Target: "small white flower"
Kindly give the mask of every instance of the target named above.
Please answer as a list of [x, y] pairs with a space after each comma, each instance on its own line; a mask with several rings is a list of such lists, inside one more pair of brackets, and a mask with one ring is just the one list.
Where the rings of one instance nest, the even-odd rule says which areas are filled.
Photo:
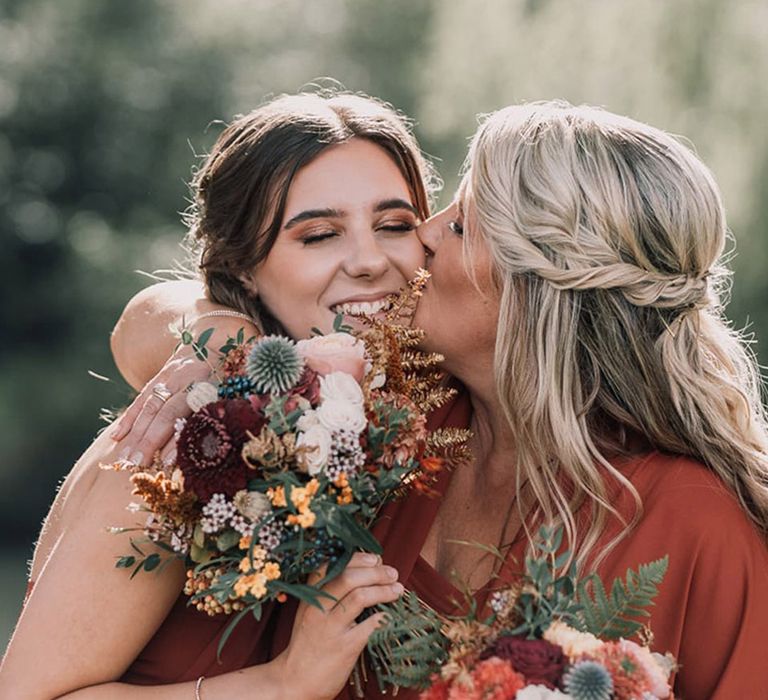
[[320, 396], [323, 401], [333, 400], [344, 401], [361, 405], [364, 399], [362, 390], [359, 384], [351, 375], [344, 372], [334, 372], [325, 376], [320, 378]]
[[336, 432], [345, 430], [358, 434], [363, 431], [367, 423], [366, 418], [362, 404], [336, 399], [329, 399], [324, 401], [317, 410], [317, 415], [320, 424], [330, 432]]
[[218, 391], [215, 385], [208, 382], [195, 382], [192, 386], [187, 394], [187, 404], [194, 413], [206, 405], [218, 400]]
[[300, 468], [313, 476], [321, 472], [323, 468], [327, 465], [330, 454], [332, 439], [331, 433], [319, 423], [299, 435], [296, 444], [296, 448], [307, 448], [298, 452], [298, 460]]

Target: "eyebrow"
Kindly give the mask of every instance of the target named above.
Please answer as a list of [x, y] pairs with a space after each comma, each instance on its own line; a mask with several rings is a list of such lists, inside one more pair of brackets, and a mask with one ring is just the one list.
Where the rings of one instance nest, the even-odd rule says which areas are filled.
[[[287, 221], [283, 228], [288, 230], [305, 221], [317, 218], [341, 218], [345, 216], [346, 212], [342, 210], [330, 208], [304, 210]], [[405, 200], [397, 198], [382, 200], [375, 205], [374, 210], [377, 213], [394, 209], [406, 209], [418, 217], [420, 216], [418, 210], [410, 203]]]
[[340, 218], [344, 216], [344, 212], [340, 210], [328, 208], [323, 209], [316, 209], [306, 210], [293, 217], [284, 225], [284, 229], [289, 229], [304, 221], [316, 218]]
[[374, 209], [375, 212], [380, 212], [392, 209], [405, 209], [411, 212], [416, 216], [419, 217], [420, 215], [417, 209], [410, 203], [402, 199], [395, 198], [393, 199], [383, 200], [376, 205]]

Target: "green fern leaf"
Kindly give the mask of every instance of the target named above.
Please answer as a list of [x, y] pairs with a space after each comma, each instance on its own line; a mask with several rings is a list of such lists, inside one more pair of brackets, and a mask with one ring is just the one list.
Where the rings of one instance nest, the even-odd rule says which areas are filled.
[[637, 572], [628, 568], [625, 581], [615, 580], [608, 596], [598, 576], [592, 575], [585, 578], [577, 585], [577, 600], [581, 608], [576, 619], [577, 626], [581, 629], [602, 638], [614, 639], [633, 636], [643, 625], [634, 618], [650, 615], [646, 608], [652, 605], [668, 567], [668, 556], [639, 566]]
[[387, 623], [374, 631], [369, 640], [367, 650], [381, 690], [390, 685], [401, 687], [423, 688], [427, 686], [431, 675], [438, 670], [447, 657], [448, 641], [442, 633], [442, 620], [435, 612], [423, 604], [413, 592], [408, 592], [392, 603], [375, 607], [377, 612], [385, 612], [388, 617]]

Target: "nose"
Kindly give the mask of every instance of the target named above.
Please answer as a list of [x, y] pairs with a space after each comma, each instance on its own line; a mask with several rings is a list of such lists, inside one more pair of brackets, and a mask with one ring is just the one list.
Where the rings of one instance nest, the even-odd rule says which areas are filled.
[[389, 269], [390, 260], [372, 232], [366, 232], [352, 237], [344, 263], [345, 271], [352, 277], [366, 277], [374, 280], [384, 274]]
[[422, 244], [426, 249], [428, 254], [434, 254], [438, 248], [443, 238], [443, 228], [440, 224], [438, 217], [432, 216], [426, 221], [419, 225], [416, 232], [418, 237]]

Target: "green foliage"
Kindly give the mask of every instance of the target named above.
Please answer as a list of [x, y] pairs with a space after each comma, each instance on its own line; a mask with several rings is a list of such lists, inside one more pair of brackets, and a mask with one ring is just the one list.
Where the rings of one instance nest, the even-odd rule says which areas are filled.
[[117, 568], [133, 569], [130, 578], [134, 578], [140, 571], [149, 572], [157, 570], [159, 573], [163, 569], [165, 565], [175, 557], [171, 556], [164, 558], [158, 553], [154, 552], [147, 554], [140, 548], [137, 540], [131, 539], [131, 546], [138, 556], [134, 555], [125, 555], [117, 558], [115, 566]]
[[599, 577], [595, 573], [578, 582], [577, 598], [581, 608], [572, 626], [606, 639], [629, 638], [641, 629], [642, 623], [632, 618], [647, 617], [651, 614], [645, 609], [653, 604], [653, 599], [658, 595], [658, 587], [662, 582], [668, 567], [668, 556], [639, 566], [637, 572], [627, 569], [626, 580], [616, 579], [611, 586], [610, 596], [606, 594], [605, 588]]
[[405, 687], [426, 687], [431, 676], [447, 658], [448, 641], [441, 632], [442, 624], [438, 615], [422, 603], [413, 591], [408, 591], [392, 603], [377, 605], [371, 612], [385, 612], [388, 620], [372, 633], [366, 648], [377, 677], [380, 689], [384, 691], [385, 683]]
[[558, 619], [570, 624], [580, 612], [580, 605], [574, 595], [576, 588], [575, 580], [576, 576], [575, 565], [571, 564], [564, 572], [562, 568], [570, 557], [568, 551], [559, 553], [562, 542], [562, 527], [555, 530], [543, 527], [539, 531], [539, 541], [535, 544], [541, 555], [526, 558], [526, 586], [518, 598], [516, 607], [523, 621], [509, 633], [515, 635], [525, 635], [529, 638], [540, 638], [552, 621]]
[[333, 328], [334, 332], [341, 333], [352, 333], [352, 327], [344, 323], [344, 315], [340, 313], [335, 316], [333, 323]]
[[563, 528], [553, 529], [541, 527], [536, 547], [540, 555], [526, 558], [525, 586], [517, 599], [515, 607], [523, 621], [508, 633], [538, 639], [554, 620], [560, 620], [579, 630], [591, 633], [603, 639], [616, 639], [620, 637], [630, 637], [640, 630], [643, 624], [633, 618], [650, 616], [645, 608], [652, 605], [668, 567], [668, 557], [639, 566], [637, 572], [628, 568], [625, 582], [617, 578], [612, 584], [609, 596], [599, 576], [595, 572], [578, 581], [573, 563], [564, 568], [570, 556], [568, 551], [561, 551]]

